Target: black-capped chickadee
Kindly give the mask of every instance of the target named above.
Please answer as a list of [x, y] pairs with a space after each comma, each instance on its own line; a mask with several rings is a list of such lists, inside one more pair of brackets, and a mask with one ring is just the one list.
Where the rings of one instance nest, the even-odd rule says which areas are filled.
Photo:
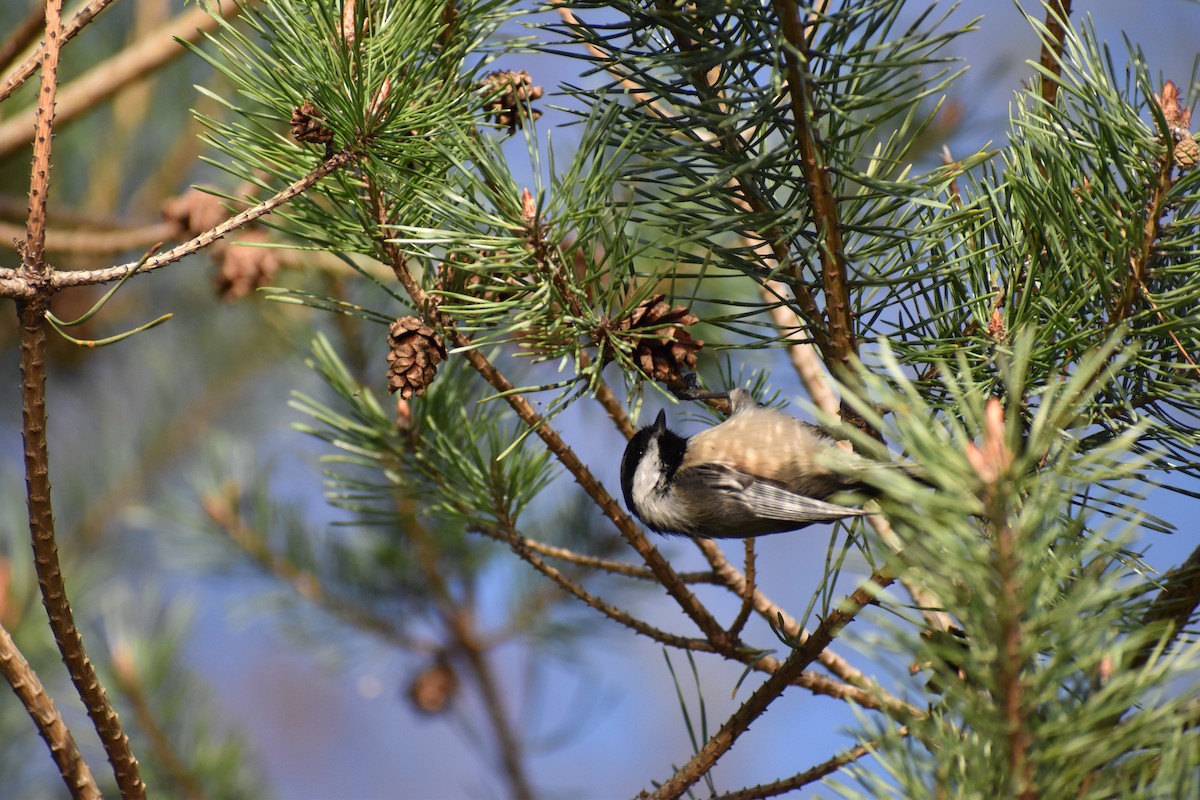
[[674, 533], [694, 537], [741, 538], [800, 529], [814, 523], [870, 514], [824, 501], [837, 492], [854, 491], [873, 496], [874, 490], [829, 465], [853, 474], [867, 463], [863, 458], [838, 447], [834, 440], [815, 427], [777, 410], [757, 405], [747, 391], [737, 388], [730, 393], [732, 412], [726, 420], [689, 438], [667, 429], [664, 412], [660, 412], [654, 423], [639, 430], [630, 441], [621, 462], [621, 482], [626, 505], [648, 527], [660, 533]]

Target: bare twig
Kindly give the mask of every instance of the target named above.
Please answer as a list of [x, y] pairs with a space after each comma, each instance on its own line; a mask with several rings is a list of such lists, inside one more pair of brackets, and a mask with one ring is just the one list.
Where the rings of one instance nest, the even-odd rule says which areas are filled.
[[[648, 569], [619, 561], [592, 556], [561, 547], [547, 544], [533, 539], [525, 538], [522, 545], [531, 551], [563, 561], [615, 574], [642, 580], [656, 580], [655, 575]], [[711, 571], [679, 573], [680, 579], [687, 583], [717, 583], [716, 575]]]
[[[35, 74], [43, 58], [45, 47], [44, 42], [33, 54], [0, 85], [0, 102], [6, 98]], [[114, 0], [90, 0], [70, 21], [63, 29], [60, 39], [60, 47], [72, 38], [88, 24], [95, 19], [98, 14], [114, 2]]]
[[[309, 189], [323, 178], [349, 162], [354, 155], [350, 150], [342, 150], [323, 160], [307, 174], [268, 199], [231, 217], [217, 226], [170, 250], [146, 260], [139, 269], [137, 261], [123, 265], [93, 270], [63, 271], [55, 272], [52, 278], [55, 289], [73, 286], [98, 284], [118, 280], [137, 267], [139, 273], [152, 271], [179, 260], [210, 245], [227, 234], [275, 210]], [[4, 271], [0, 269], [0, 280], [4, 277]]]
[[37, 103], [27, 229], [18, 276], [33, 292], [17, 303], [20, 328], [22, 419], [29, 524], [39, 586], [51, 629], [70, 676], [101, 739], [123, 796], [129, 800], [144, 799], [146, 790], [127, 737], [87, 655], [70, 605], [58, 555], [51, 498], [46, 428], [45, 315], [53, 291], [49, 266], [45, 260], [46, 203], [49, 184], [58, 66], [62, 32], [61, 0], [48, 0], [45, 15], [46, 40], [42, 68], [42, 79]]
[[[748, 590], [746, 578], [725, 556], [714, 540], [698, 540], [699, 548], [712, 567], [719, 581], [726, 586], [737, 596], [745, 596]], [[787, 636], [803, 641], [810, 635], [785, 609], [772, 601], [761, 589], [755, 588], [750, 592], [756, 612], [771, 625], [780, 626], [780, 631]], [[863, 674], [842, 657], [828, 650], [823, 650], [819, 658], [820, 663], [841, 679], [855, 686], [865, 686], [870, 683]]]
[[[815, 782], [872, 752], [877, 745], [877, 741], [866, 744], [860, 744], [836, 755], [824, 762], [790, 777], [717, 796], [714, 800], [757, 800], [782, 794]], [[900, 736], [907, 736], [907, 728], [903, 726], [897, 731]]]
[[6, 629], [0, 624], [0, 670], [25, 708], [46, 743], [68, 789], [75, 800], [95, 800], [101, 796], [88, 766], [80, 754], [73, 737], [50, 696], [46, 693], [38, 677], [19, 650]]
[[675, 800], [714, 766], [716, 762], [805, 669], [845, 626], [850, 623], [863, 607], [873, 601], [879, 590], [893, 583], [894, 577], [886, 571], [879, 571], [859, 587], [835, 610], [826, 618], [812, 635], [748, 698], [694, 756], [656, 791], [647, 795], [655, 800]]
[[594, 609], [636, 632], [663, 644], [685, 650], [713, 652], [714, 648], [710, 643], [702, 639], [688, 638], [669, 633], [648, 624], [617, 607], [592, 594], [533, 553], [530, 545], [533, 541], [524, 537], [511, 525], [500, 527], [477, 526], [476, 531], [509, 545], [515, 554], [564, 590]]
[[751, 537], [744, 540], [745, 560], [745, 585], [742, 594], [742, 605], [737, 616], [730, 627], [729, 632], [732, 638], [738, 639], [753, 609], [756, 586], [756, 578], [755, 539]]
[[30, 9], [24, 18], [12, 28], [7, 37], [0, 46], [0, 70], [7, 69], [14, 60], [42, 33], [44, 25], [44, 12], [40, 4]]
[[[231, 2], [212, 5], [218, 16], [210, 14], [207, 7], [188, 10], [108, 60], [93, 67], [62, 90], [58, 112], [60, 124], [73, 120], [132, 83], [144, 79], [160, 66], [188, 52], [176, 40], [195, 42], [206, 32], [214, 30], [219, 24], [220, 17], [230, 18], [241, 12], [245, 4]], [[36, 109], [7, 118], [0, 126], [0, 157], [8, 155], [29, 143], [29, 134]], [[0, 89], [0, 100], [8, 94], [4, 89]], [[38, 66], [33, 62], [30, 74]]]

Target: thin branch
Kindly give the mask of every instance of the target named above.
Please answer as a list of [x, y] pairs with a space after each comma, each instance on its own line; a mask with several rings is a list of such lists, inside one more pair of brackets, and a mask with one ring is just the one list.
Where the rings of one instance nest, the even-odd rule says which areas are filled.
[[37, 675], [17, 647], [7, 630], [0, 624], [0, 670], [25, 708], [46, 743], [68, 789], [75, 800], [95, 800], [101, 796], [88, 766], [82, 757], [71, 733], [50, 696], [46, 692]]
[[23, 439], [29, 525], [39, 586], [51, 629], [64, 662], [105, 749], [119, 787], [125, 800], [142, 800], [147, 792], [127, 737], [86, 652], [70, 606], [58, 554], [52, 506], [46, 426], [45, 315], [52, 293], [50, 269], [44, 258], [47, 195], [49, 187], [59, 57], [62, 33], [61, 0], [48, 0], [45, 11], [46, 39], [36, 116], [27, 228], [18, 275], [34, 293], [16, 304], [20, 323], [20, 353]]
[[25, 17], [13, 27], [4, 41], [0, 46], [0, 70], [7, 69], [16, 58], [43, 32], [44, 24], [44, 12], [40, 3], [29, 10]]
[[[91, 68], [62, 89], [58, 112], [60, 124], [77, 118], [130, 84], [143, 80], [164, 64], [188, 52], [175, 39], [194, 43], [205, 33], [214, 30], [220, 23], [220, 17], [231, 18], [243, 11], [244, 3], [227, 2], [213, 5], [216, 15], [210, 14], [207, 6], [189, 10], [134, 43], [115, 56]], [[0, 159], [27, 145], [36, 108], [13, 116], [0, 123]], [[31, 59], [9, 82], [19, 78], [23, 81], [38, 65]], [[0, 101], [11, 91], [7, 82], [0, 90]]]
[[564, 590], [589, 606], [637, 633], [668, 646], [695, 651], [714, 652], [714, 647], [706, 640], [684, 637], [666, 632], [640, 620], [623, 610], [594, 595], [534, 554], [531, 547], [532, 541], [522, 536], [511, 524], [503, 526], [475, 526], [476, 531], [509, 545], [515, 554]]
[[[0, 85], [0, 103], [36, 73], [44, 56], [45, 45], [44, 43]], [[60, 47], [71, 39], [93, 20], [115, 0], [90, 0], [70, 21], [62, 30]]]
[[[407, 260], [396, 244], [381, 233], [379, 238], [384, 257], [418, 308], [425, 309], [432, 322], [439, 328], [477, 372], [505, 399], [521, 421], [535, 433], [640, 556], [668, 592], [703, 633], [717, 648], [728, 649], [733, 643], [708, 609], [696, 598], [669, 563], [580, 459], [574, 451], [534, 408], [524, 396], [514, 391], [515, 387], [455, 325], [451, 317], [432, 308], [427, 295], [410, 271]], [[389, 221], [377, 187], [369, 186], [380, 231], [386, 230]]]
[[753, 609], [756, 586], [756, 565], [755, 538], [749, 537], [744, 540], [745, 559], [744, 580], [745, 585], [742, 594], [742, 605], [737, 616], [729, 629], [730, 636], [736, 639], [740, 637], [741, 632], [746, 624]]
[[[45, 251], [53, 253], [100, 255], [125, 253], [131, 250], [144, 251], [154, 244], [171, 238], [178, 233], [178, 227], [165, 221], [136, 227], [121, 227], [105, 230], [67, 230], [51, 228], [46, 231]], [[18, 227], [0, 222], [0, 241], [10, 241], [17, 238]], [[56, 214], [56, 223], [61, 223]]]
[[[1200, 547], [1196, 547], [1184, 563], [1167, 573], [1162, 582], [1162, 588], [1143, 615], [1141, 621], [1143, 626], [1148, 627], [1162, 623], [1166, 623], [1165, 635], [1169, 641], [1175, 639], [1185, 628], [1200, 605]], [[1140, 650], [1132, 662], [1129, 669], [1137, 670], [1146, 664], [1150, 657], [1157, 649], [1157, 641]]]
[[[1049, 37], [1049, 41], [1043, 41], [1039, 62], [1046, 71], [1055, 76], [1061, 76], [1061, 59], [1064, 51], [1065, 31], [1064, 23], [1071, 14], [1071, 0], [1048, 0], [1045, 23]], [[1042, 97], [1047, 106], [1055, 106], [1059, 87], [1058, 81], [1042, 76], [1040, 83]]]
[[[570, 563], [641, 580], [656, 580], [655, 575], [648, 569], [623, 562], [589, 555], [565, 548], [548, 544], [532, 539], [523, 537], [525, 546], [531, 551]], [[679, 574], [680, 579], [687, 583], [718, 583], [717, 577], [711, 570]]]
[[[796, 0], [772, 0], [787, 46], [783, 48], [787, 84], [793, 116], [793, 133], [800, 156], [800, 167], [809, 195], [810, 206], [822, 243], [818, 250], [825, 301], [827, 337], [819, 341], [827, 366], [840, 365], [852, 376], [852, 363], [857, 351], [846, 261], [839, 214], [824, 156], [809, 125], [815, 111], [812, 93], [801, 63], [810, 56], [805, 37], [805, 22], [801, 21]], [[844, 412], [846, 419], [865, 429], [863, 420], [848, 407]], [[796, 273], [797, 285], [801, 276]]]
[[872, 602], [879, 591], [892, 583], [895, 577], [886, 571], [879, 571], [847, 597], [838, 609], [834, 610], [805, 642], [795, 649], [789, 657], [726, 721], [695, 755], [667, 781], [648, 797], [658, 800], [672, 800], [679, 797], [712, 768], [720, 757], [726, 753], [749, 727], [817, 657], [847, 624], [868, 604]]
[[[516, 555], [578, 599], [617, 622], [664, 645], [694, 652], [712, 652], [748, 665], [757, 671], [772, 674], [780, 668], [781, 662], [774, 657], [761, 655], [737, 643], [731, 651], [719, 650], [706, 640], [681, 637], [655, 628], [597, 597], [533, 554], [534, 550], [545, 551], [554, 558], [558, 549], [526, 538], [512, 527], [478, 526], [473, 529], [480, 533], [510, 545]], [[843, 671], [856, 675], [861, 685], [854, 685], [819, 674], [806, 671], [795, 678], [794, 685], [816, 694], [853, 702], [863, 708], [886, 711], [895, 718], [914, 719], [924, 716], [920, 710], [893, 697], [880, 687], [873, 685], [836, 655], [825, 649], [820, 656], [821, 664], [845, 665]], [[711, 573], [680, 573], [681, 578], [707, 582], [715, 576]], [[793, 622], [793, 629], [787, 635], [809, 635]], [[653, 574], [645, 570], [645, 578], [654, 579]], [[761, 593], [756, 590], [754, 594], [758, 605]], [[644, 577], [620, 571], [633, 577]]]
[[[353, 156], [352, 150], [343, 150], [323, 159], [314, 169], [270, 198], [231, 217], [215, 227], [168, 251], [148, 259], [138, 270], [139, 274], [152, 271], [179, 260], [210, 245], [227, 234], [275, 210], [309, 189], [323, 178], [349, 162]], [[54, 273], [52, 280], [56, 289], [73, 286], [98, 284], [118, 280], [137, 267], [139, 262], [134, 261], [123, 265], [93, 270], [61, 271]]]
[[[726, 557], [715, 540], [697, 540], [699, 548], [712, 567], [719, 581], [739, 597], [744, 596], [748, 590], [746, 578]], [[780, 627], [780, 632], [789, 637], [803, 641], [810, 635], [795, 618], [769, 598], [761, 589], [756, 588], [751, 592], [756, 612], [770, 624]], [[825, 649], [819, 657], [820, 663], [844, 681], [856, 686], [866, 686], [870, 683], [863, 674], [842, 657]]]
[[[868, 744], [860, 744], [836, 755], [824, 762], [790, 777], [717, 796], [712, 800], [757, 800], [782, 794], [805, 786], [815, 782], [874, 751], [878, 743], [872, 742]], [[907, 727], [902, 727], [896, 732], [902, 736], [907, 735]]]

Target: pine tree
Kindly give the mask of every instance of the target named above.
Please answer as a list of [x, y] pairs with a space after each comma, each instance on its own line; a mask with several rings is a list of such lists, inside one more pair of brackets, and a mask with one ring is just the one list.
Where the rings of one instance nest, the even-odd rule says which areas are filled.
[[[195, 225], [197, 248], [272, 211], [263, 244], [300, 246], [355, 288], [283, 277], [265, 257], [225, 264], [221, 287], [323, 312], [307, 361], [323, 385], [292, 396], [303, 431], [325, 444], [328, 496], [345, 525], [321, 534], [271, 498], [270, 486], [211, 485], [203, 499], [208, 525], [341, 624], [424, 658], [407, 696], [422, 713], [442, 714], [466, 684], [481, 698], [477, 722], [509, 796], [534, 797], [541, 788], [496, 660], [498, 643], [517, 639], [534, 654], [585, 650], [597, 622], [664, 647], [695, 752], [640, 779], [647, 797], [677, 798], [704, 780], [712, 796], [755, 799], [814, 785], [852, 797], [1188, 797], [1200, 794], [1195, 611], [1200, 599], [1200, 549], [1159, 575], [1143, 559], [1146, 545], [1170, 529], [1144, 500], [1156, 488], [1189, 499], [1200, 462], [1196, 242], [1200, 201], [1187, 91], [1154, 75], [1142, 50], [1115, 53], [1059, 0], [1025, 22], [1042, 55], [1012, 103], [1007, 140], [975, 153], [931, 155], [947, 134], [947, 99], [962, 71], [949, 52], [978, 27], [887, 0], [860, 3], [562, 2], [524, 38], [508, 35], [517, 13], [509, 2], [267, 0], [192, 48], [222, 75], [223, 87], [201, 90], [224, 110], [201, 115], [219, 166], [241, 182], [227, 221]], [[594, 439], [631, 437], [644, 405], [692, 402], [714, 422], [728, 407], [685, 398], [744, 385], [761, 401], [779, 404], [792, 380], [809, 395], [797, 410], [884, 467], [863, 478], [879, 491], [870, 519], [841, 523], [826, 543], [803, 531], [826, 568], [805, 609], [775, 602], [759, 585], [759, 574], [790, 565], [757, 562], [753, 540], [733, 559], [713, 540], [675, 541], [705, 565], [689, 572], [627, 513], [616, 492], [578, 453]], [[742, 789], [717, 789], [721, 760], [787, 691], [854, 708], [853, 747]], [[737, 707], [712, 730], [697, 661], [738, 664]], [[534, 52], [571, 60], [578, 77], [550, 87], [534, 70], [497, 68]], [[680, 615], [671, 626], [629, 599], [634, 582], [660, 587]], [[71, 279], [101, 283], [169, 265], [174, 252]], [[504, 621], [489, 622], [486, 582], [500, 568], [511, 576]], [[573, 430], [572, 415], [597, 402], [611, 426], [602, 432]], [[674, 664], [690, 659], [700, 698], [696, 717]], [[544, 134], [552, 119], [565, 119], [570, 148]], [[367, 362], [362, 342], [388, 356]]]

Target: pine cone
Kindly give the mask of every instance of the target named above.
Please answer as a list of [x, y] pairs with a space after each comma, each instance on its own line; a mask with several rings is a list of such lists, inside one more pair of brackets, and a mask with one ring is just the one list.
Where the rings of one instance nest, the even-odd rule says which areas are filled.
[[531, 77], [525, 69], [520, 71], [497, 71], [490, 73], [479, 85], [488, 97], [484, 107], [485, 112], [494, 123], [508, 127], [510, 136], [523, 126], [524, 118], [531, 117], [534, 121], [541, 117], [541, 111], [529, 106], [530, 101], [539, 99], [545, 94], [541, 87], [533, 86]]
[[390, 327], [388, 362], [389, 391], [393, 393], [399, 391], [403, 400], [422, 395], [435, 376], [438, 363], [448, 357], [441, 336], [415, 316], [398, 318]]
[[1189, 132], [1183, 129], [1175, 129], [1173, 132], [1176, 138], [1175, 146], [1173, 152], [1174, 164], [1182, 171], [1188, 171], [1196, 167], [1197, 163], [1200, 163], [1200, 146]]
[[299, 108], [294, 109], [290, 122], [292, 135], [297, 141], [327, 144], [333, 140], [333, 132], [327, 126], [325, 120], [312, 101], [306, 101]]
[[634, 332], [655, 327], [654, 336], [645, 335], [637, 339], [633, 358], [645, 374], [658, 381], [670, 384], [680, 380], [684, 371], [694, 371], [697, 359], [696, 352], [703, 346], [703, 342], [692, 338], [686, 327], [698, 323], [699, 319], [685, 307], [671, 307], [665, 301], [665, 294], [659, 294], [645, 300], [618, 326], [620, 330]]
[[414, 709], [426, 714], [433, 715], [443, 712], [458, 693], [458, 679], [455, 671], [445, 660], [441, 658], [414, 677], [408, 688], [408, 697]]

